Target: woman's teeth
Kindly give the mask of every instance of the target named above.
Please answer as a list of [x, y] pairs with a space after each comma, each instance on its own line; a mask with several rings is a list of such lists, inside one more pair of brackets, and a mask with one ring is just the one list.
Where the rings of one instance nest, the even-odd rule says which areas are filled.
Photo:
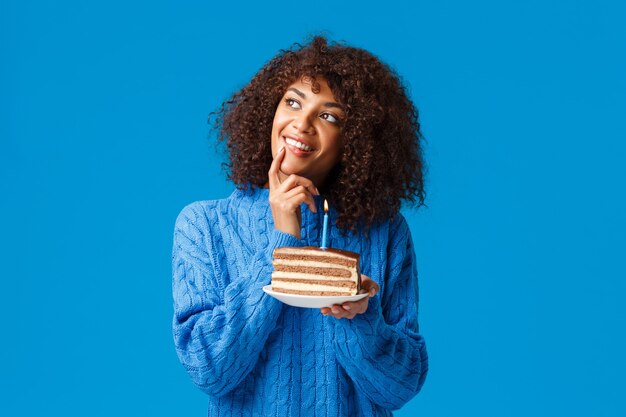
[[307, 152], [312, 150], [313, 149], [309, 146], [300, 142], [290, 138], [285, 138], [286, 143], [290, 145], [294, 146], [304, 151], [308, 151]]

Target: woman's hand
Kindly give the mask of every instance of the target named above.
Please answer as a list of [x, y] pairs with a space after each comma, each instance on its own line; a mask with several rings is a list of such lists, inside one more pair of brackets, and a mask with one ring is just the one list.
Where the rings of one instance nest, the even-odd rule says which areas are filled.
[[285, 181], [281, 183], [279, 174], [281, 164], [287, 150], [283, 146], [278, 152], [271, 165], [268, 174], [270, 194], [269, 195], [269, 203], [271, 208], [274, 221], [274, 225], [276, 229], [294, 236], [300, 240], [301, 218], [300, 204], [305, 203], [313, 213], [318, 212], [312, 195], [319, 195], [319, 192], [311, 180], [306, 178], [292, 174]]
[[340, 305], [334, 305], [330, 308], [321, 308], [321, 313], [326, 316], [331, 316], [338, 319], [345, 318], [350, 319], [354, 318], [357, 314], [362, 314], [368, 309], [368, 300], [379, 292], [380, 286], [374, 281], [365, 275], [361, 275], [361, 293], [367, 292], [369, 296], [355, 302], [347, 302]]

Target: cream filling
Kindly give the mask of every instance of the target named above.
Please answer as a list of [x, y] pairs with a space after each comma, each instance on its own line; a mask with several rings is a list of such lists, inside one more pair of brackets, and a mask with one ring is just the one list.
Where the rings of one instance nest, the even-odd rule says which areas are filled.
[[324, 262], [306, 260], [292, 260], [280, 259], [276, 259], [272, 262], [274, 266], [278, 265], [297, 266], [311, 267], [328, 268], [334, 268], [347, 270], [354, 269], [339, 264], [335, 264]]
[[352, 272], [352, 275], [349, 277], [330, 277], [318, 274], [302, 273], [295, 272], [277, 271], [272, 272], [272, 278], [291, 278], [309, 280], [322, 280], [329, 281], [346, 280], [350, 280], [356, 283], [357, 281], [357, 276], [356, 272]]
[[284, 248], [280, 248], [282, 249], [276, 253], [280, 254], [301, 255], [305, 255], [321, 257], [321, 256], [334, 258], [347, 259], [354, 261], [355, 259], [351, 257], [332, 252], [320, 250], [300, 249], [296, 250], [292, 250]]
[[340, 287], [328, 286], [316, 284], [304, 284], [300, 283], [280, 282], [276, 283], [272, 282], [272, 288], [280, 288], [303, 291], [313, 291], [320, 292], [324, 291], [329, 292], [340, 292], [348, 294], [356, 294], [356, 288]]

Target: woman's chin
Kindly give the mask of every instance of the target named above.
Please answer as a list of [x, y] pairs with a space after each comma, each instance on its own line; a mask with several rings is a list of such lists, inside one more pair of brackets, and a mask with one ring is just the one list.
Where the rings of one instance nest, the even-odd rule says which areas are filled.
[[301, 167], [294, 166], [294, 165], [289, 163], [283, 162], [281, 165], [280, 170], [283, 174], [287, 176], [296, 174], [295, 175], [307, 177], [306, 173], [304, 173]]

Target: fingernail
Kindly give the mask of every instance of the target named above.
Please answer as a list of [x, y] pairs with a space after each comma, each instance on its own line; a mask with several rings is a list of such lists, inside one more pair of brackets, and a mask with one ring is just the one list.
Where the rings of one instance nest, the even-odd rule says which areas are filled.
[[339, 309], [335, 307], [332, 309], [332, 312], [336, 314], [339, 313]]
[[350, 311], [351, 309], [352, 308], [348, 305], [343, 305], [343, 307], [345, 310]]
[[279, 149], [278, 154], [279, 154], [286, 148], [283, 146]]

